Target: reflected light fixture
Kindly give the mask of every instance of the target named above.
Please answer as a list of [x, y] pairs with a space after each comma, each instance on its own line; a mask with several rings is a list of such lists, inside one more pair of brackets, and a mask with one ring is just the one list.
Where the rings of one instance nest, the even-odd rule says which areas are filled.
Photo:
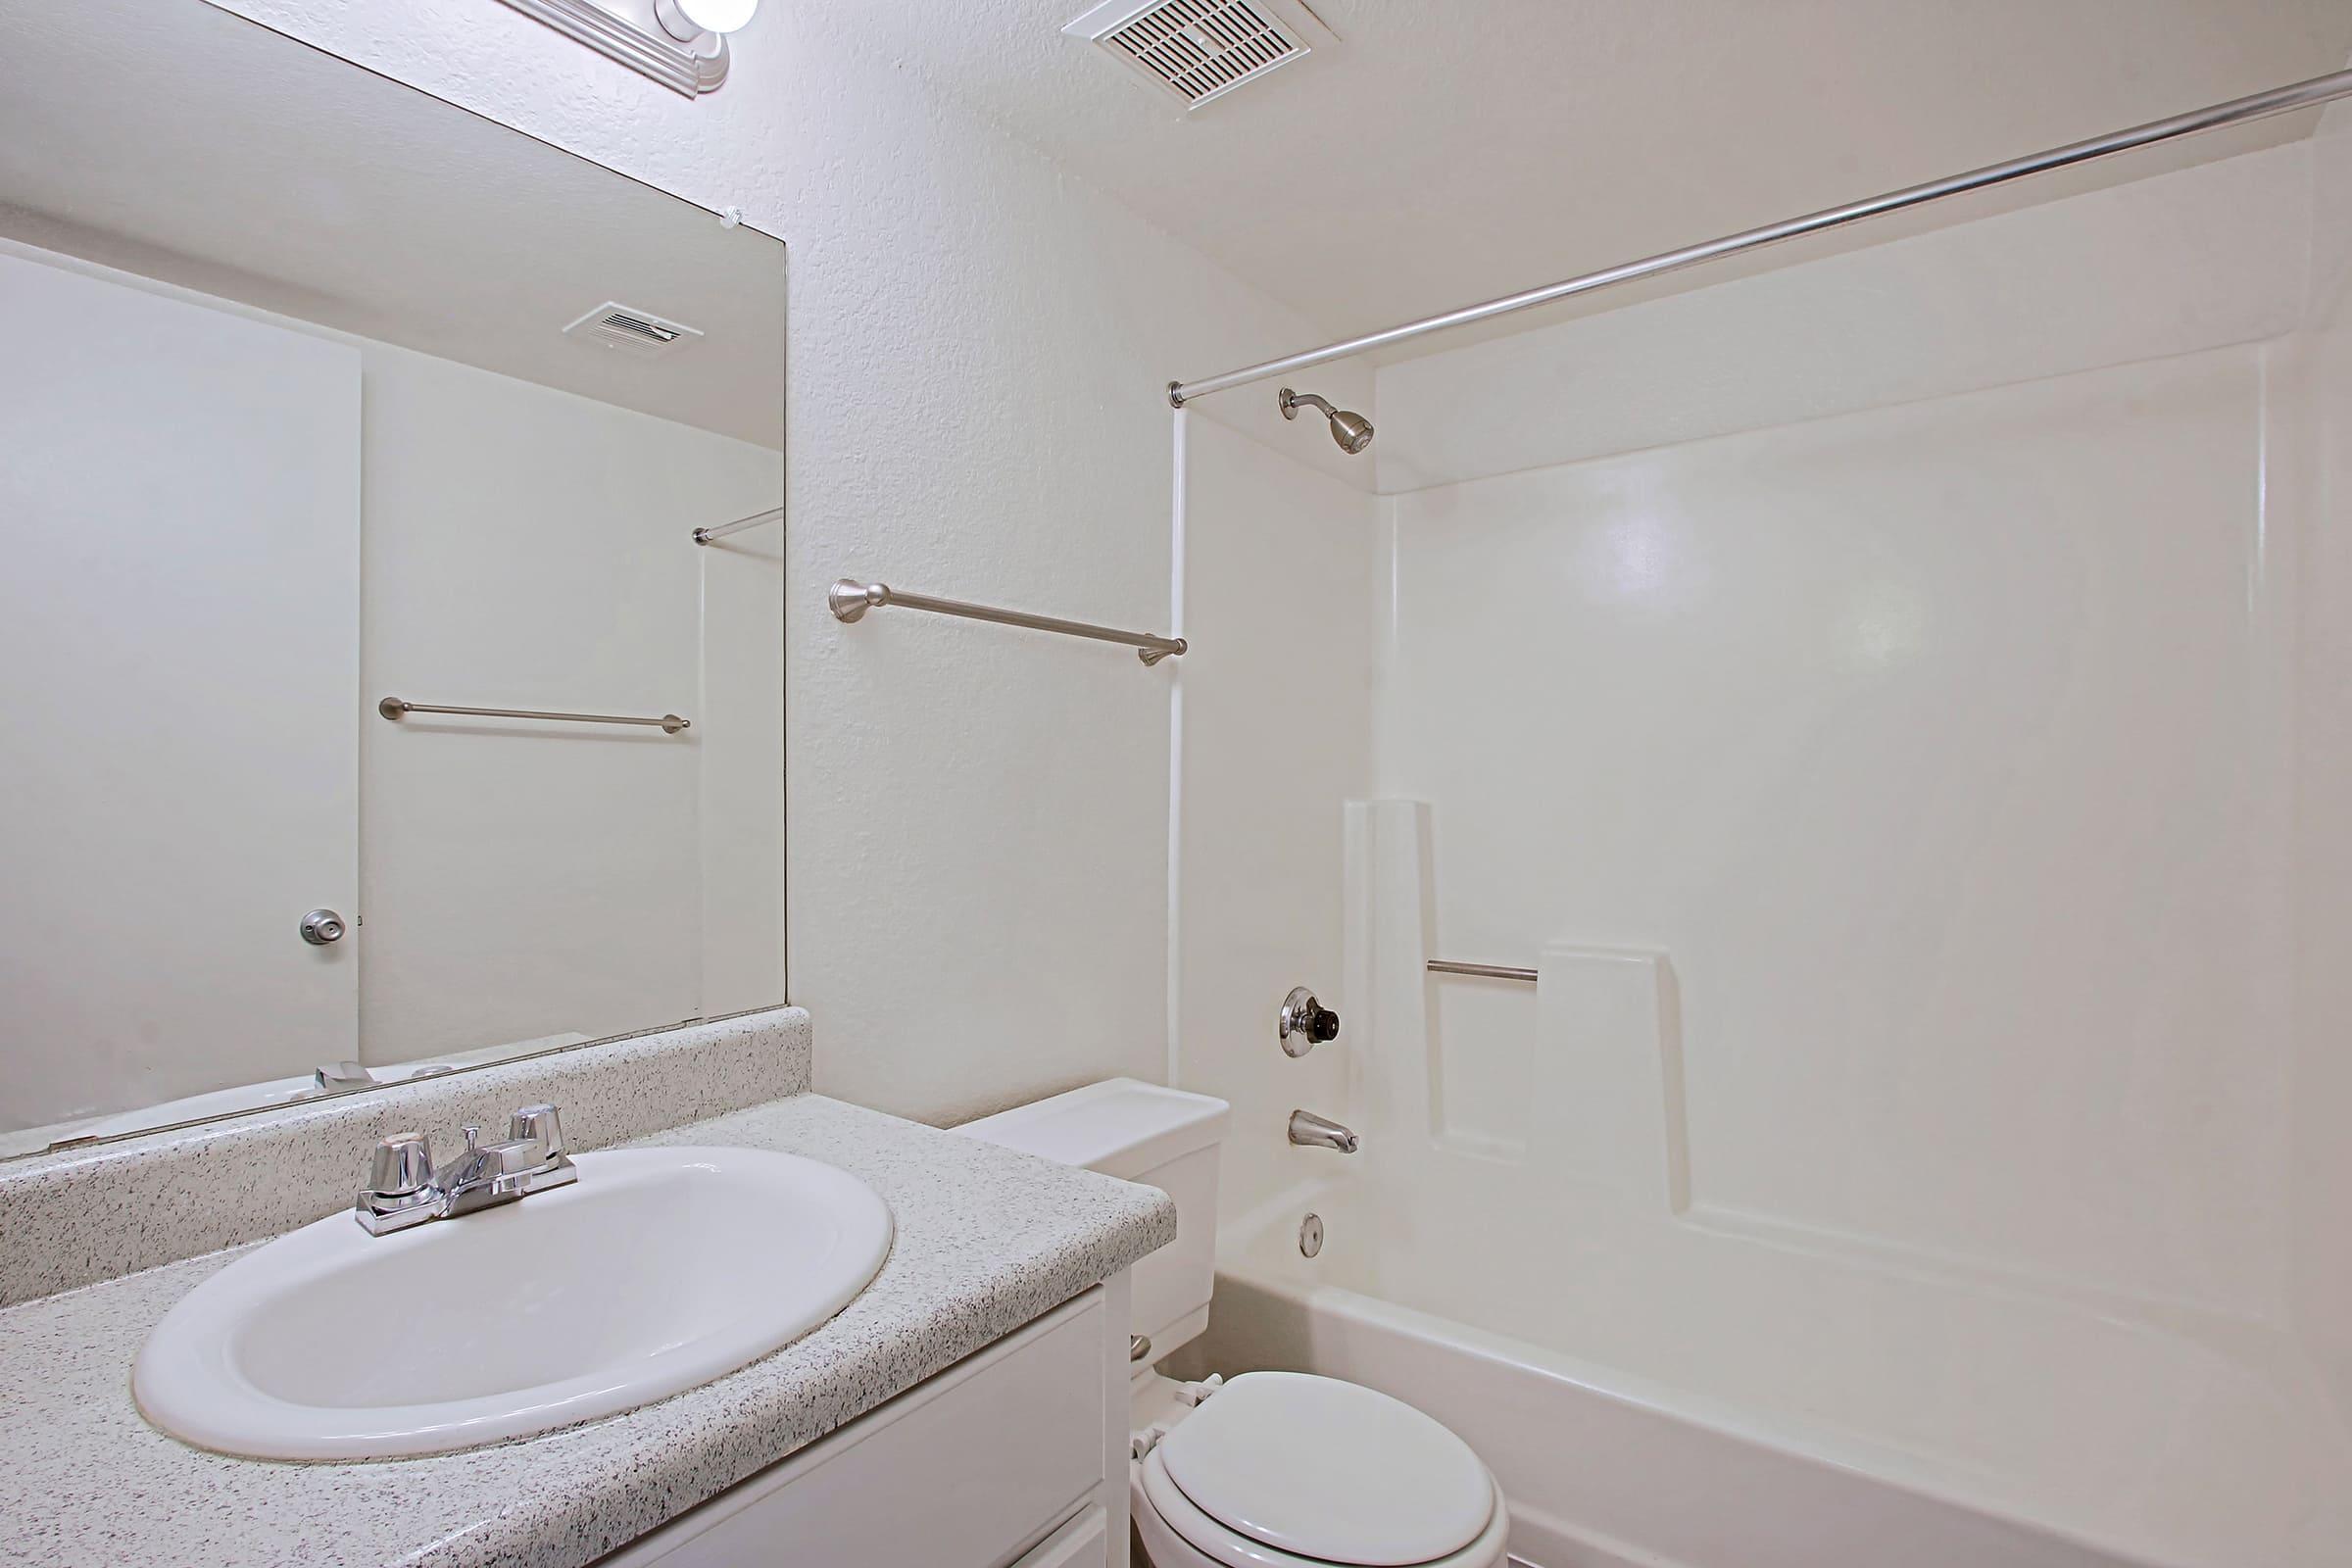
[[[730, 59], [727, 35], [751, 22], [760, 0], [650, 0], [653, 28], [597, 0], [503, 0], [507, 5], [527, 15], [691, 99], [718, 88], [727, 78]], [[643, 17], [649, 0], [613, 0]]]

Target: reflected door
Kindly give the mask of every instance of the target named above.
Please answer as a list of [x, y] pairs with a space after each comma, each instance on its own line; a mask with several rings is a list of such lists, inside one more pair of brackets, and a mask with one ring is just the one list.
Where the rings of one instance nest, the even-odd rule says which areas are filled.
[[324, 906], [356, 919], [361, 362], [351, 347], [34, 259], [0, 253], [0, 1131], [292, 1074], [355, 1054], [358, 931], [315, 947], [298, 930], [306, 911]]

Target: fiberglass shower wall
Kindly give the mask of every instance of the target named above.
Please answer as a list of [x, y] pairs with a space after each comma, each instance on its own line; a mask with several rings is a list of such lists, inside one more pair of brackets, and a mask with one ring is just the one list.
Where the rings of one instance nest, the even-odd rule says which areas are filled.
[[2352, 964], [2344, 960], [2352, 939], [2352, 116], [2339, 106], [2328, 110], [2312, 144], [2314, 200], [2309, 307], [2303, 327], [2288, 343], [2286, 419], [2297, 438], [2290, 541], [2296, 548], [2296, 649], [2291, 714], [2295, 767], [2290, 844], [2295, 976], [2293, 1054], [2289, 1075], [2289, 1316], [2297, 1341], [2318, 1361], [2341, 1420], [2352, 1426]]
[[[2257, 1386], [2352, 1396], [2352, 1175], [2335, 1129], [2352, 1110], [2352, 970], [2336, 951], [2352, 932], [2352, 333], [2341, 295], [2352, 138], [2327, 134], [1383, 366], [1375, 374], [1375, 494], [1282, 456], [1298, 432], [1220, 394], [1249, 437], [1189, 415], [1182, 562], [1188, 636], [1177, 845], [1178, 1080], [1236, 1101], [1225, 1208], [1232, 1223], [1297, 1224], [1296, 1194], [1319, 1183], [1359, 1195], [1327, 1254], [1351, 1286], [1747, 1407], [1992, 1465], [2020, 1427], [1911, 1430], [1883, 1366], [1967, 1356], [1987, 1404], [2107, 1352], [2074, 1336], [2092, 1320], [2151, 1328], [2113, 1362], [2116, 1386], [2194, 1391], [2213, 1352]], [[1852, 1366], [1768, 1376], [1705, 1316], [1766, 1299], [1840, 1322], [1834, 1293], [1910, 1282], [1858, 1316], [1871, 1335], [1813, 1348]], [[1299, 981], [1351, 1016], [1340, 1043], [1293, 1063], [1272, 1043], [1271, 1008]], [[1280, 1141], [1294, 1103], [1355, 1124], [1365, 1152], [1345, 1162]], [[1428, 956], [1544, 968], [1539, 987], [1424, 975]], [[1967, 1333], [1945, 1307], [1998, 1296]], [[1563, 1304], [1602, 1289], [1616, 1324]], [[1742, 1273], [1766, 1250], [1782, 1297]]]

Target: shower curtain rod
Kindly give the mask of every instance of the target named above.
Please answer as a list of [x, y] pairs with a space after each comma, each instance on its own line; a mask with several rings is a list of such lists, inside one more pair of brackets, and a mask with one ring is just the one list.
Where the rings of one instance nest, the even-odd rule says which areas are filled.
[[1998, 164], [1639, 260], [1192, 382], [1169, 382], [1166, 395], [1176, 409], [1199, 397], [1322, 365], [1336, 360], [1645, 277], [1657, 275], [1791, 239], [2102, 158], [2352, 96], [2352, 70], [2337, 72]]

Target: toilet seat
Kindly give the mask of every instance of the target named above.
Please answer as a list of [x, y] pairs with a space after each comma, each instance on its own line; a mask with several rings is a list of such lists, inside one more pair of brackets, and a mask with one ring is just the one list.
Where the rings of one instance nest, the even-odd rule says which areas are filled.
[[1142, 1498], [1173, 1532], [1210, 1560], [1237, 1568], [1348, 1565], [1352, 1568], [1480, 1568], [1499, 1560], [1509, 1519], [1491, 1475], [1465, 1443], [1430, 1416], [1382, 1393], [1341, 1380], [1286, 1372], [1259, 1372], [1235, 1378], [1166, 1433], [1138, 1470]]
[[[1198, 1552], [1200, 1562], [1218, 1568], [1345, 1568], [1329, 1559], [1307, 1557], [1285, 1552], [1232, 1531], [1198, 1509], [1167, 1476], [1164, 1463], [1156, 1449], [1133, 1468], [1137, 1478], [1132, 1503], [1147, 1546], [1153, 1554], [1152, 1568], [1192, 1568], [1189, 1564], [1162, 1560], [1152, 1526], [1163, 1526], [1176, 1540]], [[1501, 1568], [1507, 1551], [1509, 1516], [1499, 1490], [1490, 1479], [1492, 1512], [1484, 1531], [1459, 1550], [1413, 1568]]]

